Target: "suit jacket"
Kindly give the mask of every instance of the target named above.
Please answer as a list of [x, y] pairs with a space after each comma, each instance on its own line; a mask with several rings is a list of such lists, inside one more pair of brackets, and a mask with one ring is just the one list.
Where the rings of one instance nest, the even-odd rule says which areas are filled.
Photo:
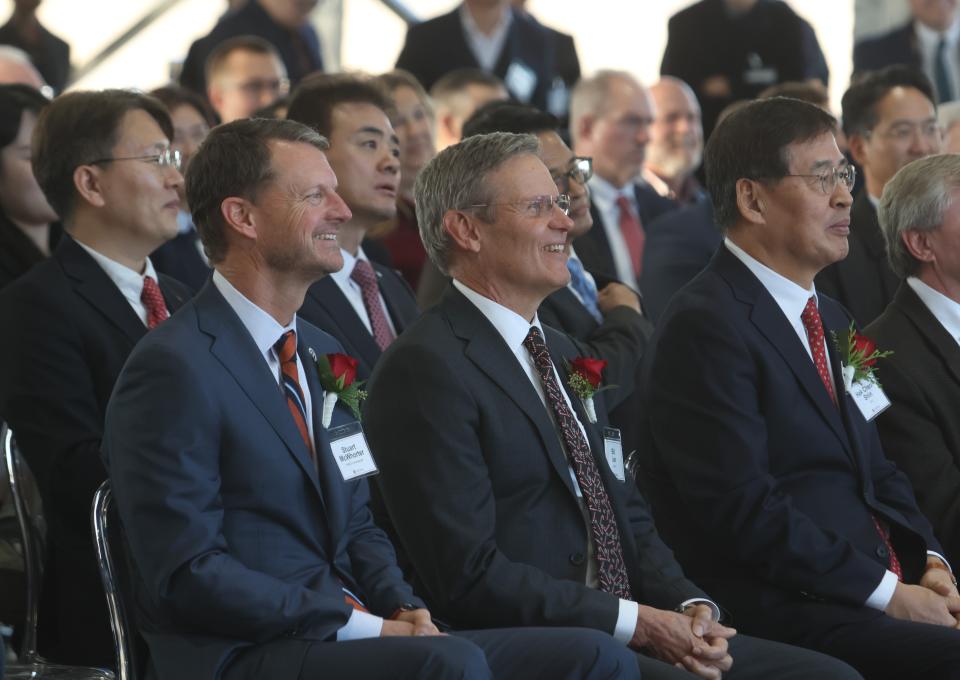
[[722, 242], [723, 237], [713, 218], [711, 198], [704, 196], [692, 204], [662, 215], [655, 220], [647, 227], [640, 284], [643, 293], [645, 310], [652, 321], [656, 322], [663, 313], [673, 295], [704, 269]]
[[893, 405], [878, 417], [877, 424], [885, 453], [910, 477], [920, 507], [933, 524], [934, 532], [941, 541], [952, 564], [958, 564], [960, 559], [960, 420], [957, 416], [957, 405], [960, 401], [960, 346], [933, 315], [909, 285], [903, 282], [886, 311], [865, 330], [866, 334], [875, 340], [882, 350], [893, 350], [893, 355], [878, 362], [878, 376]]
[[[364, 380], [368, 379], [381, 353], [380, 348], [334, 280], [327, 275], [312, 285], [298, 314], [302, 318], [335, 337], [343, 346], [348, 354], [359, 360], [358, 378]], [[397, 272], [376, 262], [370, 261], [377, 275], [381, 294], [398, 335], [420, 315], [412, 290]]]
[[878, 70], [890, 65], [901, 64], [913, 67], [922, 70], [922, 56], [916, 38], [913, 21], [911, 20], [904, 25], [882, 35], [866, 39], [855, 44], [853, 54], [853, 69], [855, 74], [867, 71]]
[[[387, 617], [403, 603], [421, 604], [403, 581], [390, 542], [371, 520], [365, 479], [344, 482], [333, 459], [326, 427], [321, 426], [322, 391], [309, 354], [343, 351], [334, 339], [301, 320], [298, 324], [298, 349], [312, 397], [316, 466], [295, 425], [282, 392], [247, 329], [211, 282], [177, 315], [140, 343], [122, 372], [107, 412], [104, 452], [138, 580], [138, 622], [150, 650], [153, 669], [161, 679], [215, 679], [230, 655], [246, 646], [283, 637], [329, 641], [348, 620], [353, 609], [344, 601], [343, 584], [360, 596], [372, 613]], [[268, 677], [297, 677], [300, 658], [278, 658]], [[332, 428], [355, 419], [340, 405], [335, 410]]]
[[189, 286], [193, 292], [200, 290], [210, 276], [212, 271], [198, 251], [198, 234], [194, 229], [186, 233], [179, 234], [156, 250], [151, 255], [151, 259], [157, 271], [165, 274]]
[[[481, 68], [468, 44], [460, 19], [459, 6], [451, 12], [409, 27], [403, 48], [397, 59], [396, 67], [408, 70], [429, 90], [438, 79], [450, 71], [460, 68]], [[549, 30], [526, 13], [512, 9], [513, 19], [502, 51], [493, 70], [495, 75], [504, 80], [513, 62], [520, 62], [534, 73], [536, 80], [530, 99], [525, 99], [522, 92], [511, 92], [513, 96], [542, 110], [547, 110], [548, 94], [554, 78], [563, 75], [562, 71], [572, 72], [569, 55], [558, 55], [557, 48], [568, 49]], [[505, 80], [509, 90], [511, 83]]]
[[[382, 469], [378, 483], [400, 543], [415, 571], [414, 585], [437, 615], [461, 627], [534, 626], [585, 626], [612, 632], [618, 615], [618, 598], [586, 586], [587, 527], [575, 496], [565, 453], [548, 411], [515, 357], [496, 330], [476, 307], [451, 285], [440, 303], [417, 320], [384, 354], [371, 379], [364, 411], [367, 435]], [[685, 579], [668, 548], [659, 540], [644, 502], [633, 484], [616, 480], [604, 456], [600, 427], [606, 423], [602, 392], [596, 396], [599, 424], [590, 425], [575, 394], [570, 400], [585, 426], [601, 478], [610, 496], [621, 535], [630, 582], [639, 601], [671, 610], [688, 597], [702, 596], [701, 591]], [[585, 351], [564, 335], [544, 326], [547, 344], [561, 377], [567, 373], [561, 362]]]
[[[64, 236], [54, 254], [0, 293], [0, 316], [6, 328], [0, 335], [0, 416], [14, 431], [20, 451], [37, 479], [48, 525], [48, 543], [40, 616], [40, 652], [55, 662], [113, 666], [114, 654], [103, 592], [94, 556], [89, 517], [94, 492], [107, 476], [99, 456], [106, 404], [122, 367], [134, 346], [148, 331], [111, 279], [88, 253], [69, 236]], [[159, 283], [169, 310], [174, 311], [186, 301], [191, 293], [179, 283], [160, 274]]]
[[817, 289], [832, 297], [844, 305], [859, 325], [867, 325], [879, 316], [891, 301], [900, 281], [890, 267], [887, 257], [885, 241], [878, 221], [877, 212], [864, 189], [852, 203], [848, 254], [846, 258], [827, 267], [816, 278]]
[[[641, 476], [665, 538], [692, 576], [725, 601], [741, 630], [759, 632], [787, 625], [808, 625], [877, 616], [881, 612], [861, 606], [881, 581], [890, 557], [871, 516], [887, 522], [907, 582], [916, 582], [925, 570], [927, 548], [940, 551], [928, 522], [920, 513], [907, 478], [885, 458], [875, 426], [865, 420], [843, 387], [838, 356], [831, 346], [829, 354], [840, 407], [833, 403], [800, 339], [775, 301], [758, 280], [728, 249], [722, 247], [704, 272], [678, 294], [660, 322], [645, 364], [644, 392], [649, 414], [649, 446], [644, 452]], [[827, 338], [850, 327], [850, 318], [836, 302], [820, 294], [819, 305]], [[808, 607], [812, 601], [845, 605]]]
[[[603, 221], [594, 203], [591, 201], [590, 210], [594, 226], [582, 236], [575, 240], [574, 246], [586, 269], [594, 274], [606, 277], [612, 280], [619, 280], [616, 269], [610, 244], [605, 231]], [[644, 230], [659, 216], [679, 208], [675, 202], [661, 196], [647, 184], [634, 184], [640, 222]]]

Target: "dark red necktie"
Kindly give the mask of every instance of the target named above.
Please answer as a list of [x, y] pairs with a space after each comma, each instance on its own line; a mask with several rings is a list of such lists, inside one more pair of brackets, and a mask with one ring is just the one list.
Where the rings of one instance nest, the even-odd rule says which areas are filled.
[[549, 351], [539, 330], [532, 326], [523, 343], [533, 359], [541, 378], [546, 398], [559, 426], [579, 486], [589, 512], [591, 530], [596, 552], [600, 589], [623, 599], [632, 599], [631, 591], [618, 527], [610, 500], [587, 442], [576, 419], [563, 397], [562, 389], [555, 376]]
[[381, 350], [385, 350], [396, 337], [390, 327], [381, 303], [376, 273], [370, 263], [365, 260], [358, 259], [350, 275], [351, 279], [360, 286], [363, 302], [368, 315], [374, 340]]
[[149, 276], [145, 276], [143, 280], [143, 287], [141, 293], [141, 300], [147, 312], [147, 325], [150, 330], [154, 328], [169, 317], [169, 312], [167, 308], [159, 286], [155, 279]]
[[625, 196], [619, 195], [616, 202], [619, 209], [619, 227], [628, 248], [635, 276], [639, 277], [641, 272], [645, 235], [640, 220], [635, 214], [629, 201]]
[[[837, 405], [837, 397], [831, 379], [826, 355], [822, 320], [817, 307], [815, 298], [811, 296], [808, 300], [801, 317], [818, 373], [833, 402]], [[889, 531], [875, 515], [871, 514], [871, 518], [889, 553], [889, 569], [902, 581], [902, 569], [900, 563], [890, 539]]]

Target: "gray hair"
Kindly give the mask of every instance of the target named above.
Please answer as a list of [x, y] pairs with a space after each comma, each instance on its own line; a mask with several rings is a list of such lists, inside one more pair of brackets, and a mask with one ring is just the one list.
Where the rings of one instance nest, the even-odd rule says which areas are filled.
[[[486, 179], [509, 160], [520, 155], [539, 155], [540, 143], [534, 135], [497, 132], [470, 137], [443, 150], [422, 169], [416, 180], [414, 190], [417, 216], [421, 238], [431, 260], [444, 274], [448, 274], [448, 264], [450, 241], [443, 224], [444, 215], [451, 210], [463, 210], [473, 205], [495, 202]], [[492, 212], [488, 209], [481, 213], [481, 218], [490, 222]]]
[[960, 187], [960, 154], [940, 154], [914, 161], [901, 168], [886, 185], [878, 209], [878, 219], [886, 242], [888, 259], [894, 272], [901, 278], [916, 274], [922, 263], [913, 256], [907, 248], [901, 236], [908, 230], [930, 232], [939, 228], [954, 199], [954, 194]]
[[599, 71], [591, 77], [580, 79], [576, 84], [571, 94], [569, 128], [573, 143], [577, 142], [577, 132], [581, 119], [587, 115], [596, 116], [601, 114], [605, 111], [609, 97], [609, 93], [613, 83], [618, 80], [625, 80], [640, 88], [640, 84], [634, 76], [628, 72], [619, 70], [604, 69]]

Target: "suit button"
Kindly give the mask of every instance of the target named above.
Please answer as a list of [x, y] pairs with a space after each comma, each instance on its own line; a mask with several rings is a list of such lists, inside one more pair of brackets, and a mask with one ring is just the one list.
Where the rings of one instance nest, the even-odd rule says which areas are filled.
[[578, 552], [579, 553], [574, 553], [570, 554], [569, 559], [571, 563], [576, 566], [581, 566], [583, 563], [584, 565], [585, 557], [583, 554]]
[[885, 545], [879, 545], [876, 549], [876, 555], [882, 559], [889, 559], [889, 552]]

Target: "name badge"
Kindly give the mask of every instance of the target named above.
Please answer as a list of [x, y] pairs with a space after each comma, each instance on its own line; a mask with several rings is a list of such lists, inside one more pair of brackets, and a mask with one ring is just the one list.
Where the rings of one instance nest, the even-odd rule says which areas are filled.
[[616, 478], [621, 482], [625, 482], [625, 468], [622, 448], [621, 433], [618, 428], [604, 427], [602, 432], [604, 443], [604, 452], [609, 466]]
[[891, 406], [891, 403], [881, 387], [874, 380], [862, 379], [850, 385], [848, 392], [866, 420], [870, 421]]
[[533, 70], [521, 62], [517, 61], [513, 61], [509, 66], [505, 74], [504, 81], [506, 86], [515, 96], [519, 100], [523, 103], [528, 103], [531, 99], [537, 83], [537, 75]]
[[330, 439], [332, 454], [344, 480], [348, 482], [358, 478], [370, 476], [379, 472], [367, 443], [360, 422], [354, 422], [328, 429], [328, 435]]

